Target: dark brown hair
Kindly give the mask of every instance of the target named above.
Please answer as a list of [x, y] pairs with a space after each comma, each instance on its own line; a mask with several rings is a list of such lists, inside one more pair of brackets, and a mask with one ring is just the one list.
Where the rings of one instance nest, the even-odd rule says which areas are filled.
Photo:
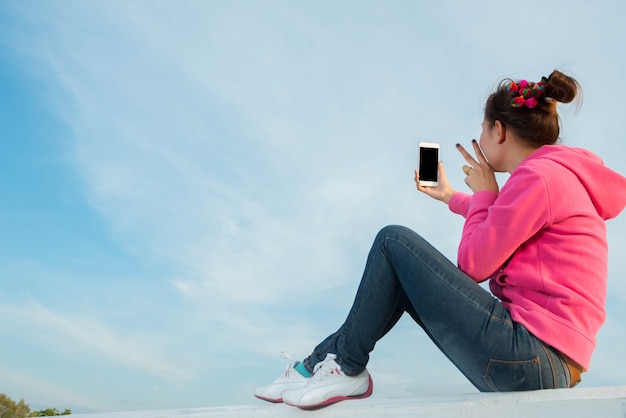
[[560, 131], [560, 121], [556, 106], [557, 102], [570, 103], [575, 99], [579, 99], [582, 92], [580, 84], [574, 79], [555, 69], [548, 78], [545, 88], [545, 95], [539, 99], [536, 107], [530, 108], [525, 106], [515, 107], [511, 104], [512, 97], [507, 90], [507, 86], [514, 80], [506, 79], [501, 81], [497, 90], [488, 97], [485, 106], [484, 119], [494, 124], [497, 119], [508, 129], [513, 130], [519, 137], [530, 145], [537, 148], [543, 145], [553, 144], [558, 140]]

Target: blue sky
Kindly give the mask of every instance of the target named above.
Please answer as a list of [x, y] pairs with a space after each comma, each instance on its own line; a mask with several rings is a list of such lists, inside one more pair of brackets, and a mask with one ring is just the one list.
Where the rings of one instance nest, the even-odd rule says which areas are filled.
[[[188, 407], [254, 403], [253, 388], [271, 381], [286, 366], [277, 354], [284, 349], [299, 359], [342, 322], [350, 306], [372, 238], [384, 224], [405, 224], [423, 235], [454, 261], [463, 220], [414, 190], [413, 176], [418, 141], [439, 141], [449, 177], [459, 190], [465, 190], [455, 145], [479, 136], [483, 103], [491, 88], [503, 77], [538, 79], [557, 67], [580, 80], [585, 96], [579, 113], [563, 106], [563, 143], [593, 150], [618, 172], [626, 174], [622, 82], [626, 69], [624, 48], [626, 3], [619, 1], [529, 1], [522, 7], [499, 1], [338, 1], [58, 1], [8, 0], [0, 3], [0, 116], [2, 143], [0, 193], [0, 391], [38, 408], [71, 408], [73, 412]], [[369, 368], [377, 385], [374, 396], [469, 392], [475, 391], [410, 320], [404, 320], [375, 348]], [[610, 267], [608, 314], [590, 370], [583, 378], [583, 386], [626, 385], [626, 327], [621, 321], [626, 313], [626, 218], [609, 221]]]

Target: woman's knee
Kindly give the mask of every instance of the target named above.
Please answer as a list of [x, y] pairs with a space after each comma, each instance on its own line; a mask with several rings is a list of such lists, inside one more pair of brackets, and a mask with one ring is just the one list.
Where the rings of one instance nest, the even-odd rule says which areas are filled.
[[422, 237], [414, 231], [404, 226], [396, 225], [389, 225], [382, 228], [377, 235], [376, 240], [378, 242], [391, 238], [401, 241], [405, 239], [411, 241], [418, 240], [422, 240]]

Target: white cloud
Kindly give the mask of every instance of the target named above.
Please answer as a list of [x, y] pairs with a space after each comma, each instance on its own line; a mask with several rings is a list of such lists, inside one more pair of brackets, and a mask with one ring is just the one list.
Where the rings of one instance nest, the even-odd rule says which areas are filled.
[[[283, 289], [302, 287], [313, 296], [337, 283], [351, 240], [373, 237], [376, 219], [395, 208], [390, 208], [389, 172], [396, 174], [394, 154], [383, 144], [412, 141], [395, 135], [397, 122], [409, 124], [407, 113], [415, 103], [408, 94], [371, 84], [359, 87], [376, 73], [391, 71], [385, 64], [366, 59], [366, 67], [349, 79], [362, 57], [340, 41], [329, 47], [325, 28], [310, 24], [297, 32], [310, 48], [303, 54], [298, 45], [283, 37], [281, 30], [294, 30], [303, 18], [286, 17], [276, 27], [244, 9], [224, 13], [235, 13], [238, 25], [220, 30], [205, 26], [204, 19], [192, 19], [182, 33], [173, 33], [166, 23], [170, 14], [147, 14], [130, 6], [121, 18], [117, 10], [101, 4], [97, 20], [91, 23], [95, 27], [114, 24], [120, 33], [112, 38], [76, 37], [63, 25], [55, 28], [63, 46], [48, 65], [55, 69], [55, 77], [68, 93], [61, 108], [76, 110], [63, 116], [76, 134], [76, 158], [94, 204], [111, 223], [121, 244], [152, 258], [163, 258], [176, 264], [183, 278], [175, 280], [211, 296], [211, 302], [283, 299]], [[388, 112], [388, 100], [404, 100], [409, 106], [394, 116], [401, 119], [389, 125], [376, 121], [378, 111]], [[407, 165], [405, 178], [409, 190], [412, 165]], [[196, 31], [193, 45], [189, 45], [186, 31]], [[238, 48], [231, 48], [222, 40], [228, 39]], [[114, 71], [115, 63], [123, 65], [123, 71]], [[359, 231], [366, 224], [368, 232]]]
[[0, 308], [0, 315], [6, 322], [2, 328], [10, 328], [24, 339], [34, 341], [60, 353], [74, 353], [81, 358], [96, 356], [121, 365], [129, 369], [157, 377], [167, 381], [184, 381], [193, 379], [195, 372], [187, 366], [175, 363], [158, 352], [159, 348], [150, 340], [133, 330], [126, 332], [114, 330], [109, 326], [80, 312], [72, 314], [62, 314], [50, 310], [38, 303], [15, 304], [5, 303]]
[[62, 411], [69, 408], [62, 406], [59, 402], [68, 405], [74, 405], [82, 409], [91, 410], [102, 410], [108, 407], [101, 402], [88, 396], [82, 395], [71, 388], [60, 386], [58, 382], [45, 380], [31, 375], [27, 372], [0, 368], [0, 379], [3, 383], [3, 392], [15, 400], [27, 398], [24, 400], [29, 406], [31, 410], [45, 409], [50, 408], [56, 408]]

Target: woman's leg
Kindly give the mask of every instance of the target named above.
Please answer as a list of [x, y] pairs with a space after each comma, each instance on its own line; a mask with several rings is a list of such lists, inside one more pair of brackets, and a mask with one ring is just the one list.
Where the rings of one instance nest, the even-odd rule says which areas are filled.
[[387, 273], [380, 270], [379, 252], [374, 249], [377, 247], [376, 240], [368, 257], [365, 269], [351, 309], [346, 320], [339, 329], [316, 346], [311, 355], [304, 360], [305, 367], [311, 372], [317, 363], [324, 360], [327, 354], [341, 354], [337, 359], [344, 373], [349, 376], [354, 376], [363, 371], [376, 342], [380, 339], [391, 329], [410, 306], [402, 288], [397, 280], [390, 280], [382, 279]]
[[522, 325], [512, 321], [508, 312], [500, 302], [461, 271], [415, 232], [403, 227], [392, 226], [385, 228], [378, 234], [370, 252], [364, 274], [348, 317], [339, 330], [324, 340], [304, 362], [310, 370], [329, 353], [334, 353], [345, 374], [349, 376], [357, 375], [365, 368], [375, 344], [397, 321], [405, 310], [409, 312], [441, 350], [480, 391], [527, 390], [569, 386], [569, 374], [558, 353], [534, 337]]

